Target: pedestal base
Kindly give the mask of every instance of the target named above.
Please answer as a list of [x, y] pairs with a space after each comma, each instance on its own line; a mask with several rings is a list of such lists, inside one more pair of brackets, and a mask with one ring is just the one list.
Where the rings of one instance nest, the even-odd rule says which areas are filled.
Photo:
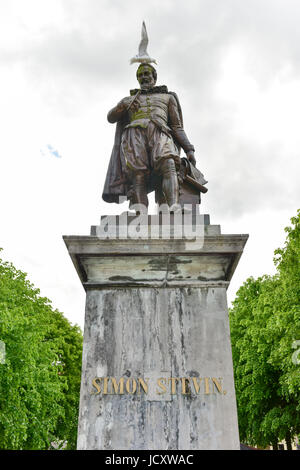
[[68, 248], [87, 293], [78, 438], [78, 449], [145, 449], [154, 450], [177, 449], [239, 449], [239, 440], [226, 294], [226, 289], [247, 239], [246, 235], [216, 235], [213, 228], [214, 235], [206, 235], [201, 249], [198, 243], [185, 245], [185, 240], [102, 240], [96, 237], [64, 237]]

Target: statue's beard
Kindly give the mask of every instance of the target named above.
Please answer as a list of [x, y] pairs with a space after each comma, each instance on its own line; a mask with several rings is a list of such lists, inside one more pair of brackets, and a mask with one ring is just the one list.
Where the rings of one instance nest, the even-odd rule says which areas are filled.
[[141, 89], [146, 90], [152, 88], [154, 85], [155, 84], [151, 81], [144, 81], [140, 84], [141, 88]]

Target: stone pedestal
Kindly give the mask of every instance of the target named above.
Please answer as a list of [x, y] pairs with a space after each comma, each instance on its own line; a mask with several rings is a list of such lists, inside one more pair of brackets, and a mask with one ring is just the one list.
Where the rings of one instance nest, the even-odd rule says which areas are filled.
[[108, 239], [96, 235], [98, 228], [92, 227], [92, 236], [65, 236], [64, 240], [86, 292], [86, 308], [78, 438], [78, 449], [147, 449], [151, 450], [182, 449], [239, 449], [239, 440], [227, 304], [226, 291], [247, 239], [248, 235], [221, 235], [219, 226], [204, 225], [203, 236], [190, 241], [184, 238], [170, 239], [140, 239], [136, 238]]

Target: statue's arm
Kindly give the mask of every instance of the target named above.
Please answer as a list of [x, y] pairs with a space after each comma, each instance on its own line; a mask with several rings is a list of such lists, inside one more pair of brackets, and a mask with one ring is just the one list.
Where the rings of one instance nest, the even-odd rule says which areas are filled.
[[124, 117], [126, 112], [126, 108], [124, 103], [122, 99], [117, 105], [108, 112], [107, 118], [110, 123], [114, 123], [119, 121]]
[[183, 149], [187, 156], [190, 161], [195, 164], [194, 150], [195, 152], [194, 146], [190, 142], [182, 126], [181, 118], [180, 117], [177, 103], [175, 98], [172, 94], [170, 97], [168, 110], [169, 112], [169, 124], [173, 135], [175, 139]]
[[132, 106], [130, 105], [133, 101], [134, 97], [125, 97], [113, 108], [108, 112], [107, 118], [110, 123], [114, 123], [119, 121], [123, 119], [128, 111], [129, 107], [133, 110], [135, 110], [139, 105], [138, 99], [137, 101], [136, 99]]

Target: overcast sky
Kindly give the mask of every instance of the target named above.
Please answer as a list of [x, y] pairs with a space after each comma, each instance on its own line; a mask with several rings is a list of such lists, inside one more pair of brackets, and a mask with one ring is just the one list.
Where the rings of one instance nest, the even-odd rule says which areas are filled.
[[198, 165], [208, 181], [208, 192], [203, 198], [201, 212], [210, 214], [212, 224], [221, 224], [222, 233], [249, 233], [250, 237], [229, 289], [229, 301], [233, 300], [236, 290], [248, 277], [274, 273], [273, 251], [285, 241], [284, 228], [300, 206], [299, 174], [300, 118], [300, 0], [149, 0], [144, 2], [135, 0], [0, 0], [0, 81], [1, 176], [0, 185], [1, 210], [0, 221], [0, 245], [3, 249], [2, 258], [12, 261], [16, 267], [28, 273], [29, 279], [73, 322], [83, 327], [85, 294], [62, 239], [62, 235], [89, 234], [90, 226], [99, 223], [100, 215], [119, 213], [122, 207], [102, 202], [101, 196], [104, 179], [113, 143], [114, 127], [105, 120], [108, 110], [138, 85], [135, 77], [136, 65], [129, 65], [129, 59], [137, 53], [142, 21], [146, 22], [149, 38], [148, 53], [157, 60], [158, 85], [164, 84], [177, 93], [182, 105], [186, 133], [195, 147]]

